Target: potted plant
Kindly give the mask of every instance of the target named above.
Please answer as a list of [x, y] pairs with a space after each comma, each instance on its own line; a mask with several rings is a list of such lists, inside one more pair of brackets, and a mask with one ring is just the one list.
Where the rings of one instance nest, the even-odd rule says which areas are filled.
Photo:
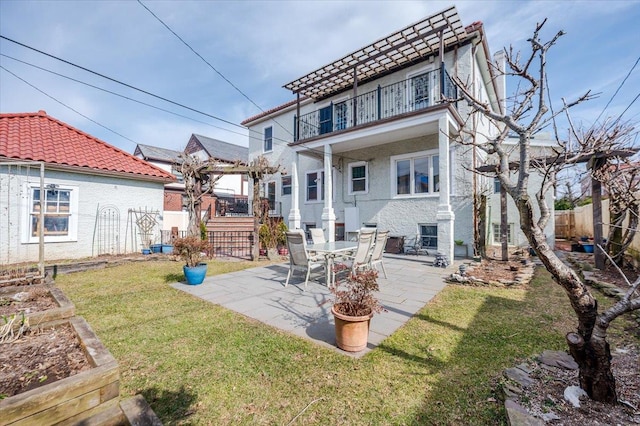
[[[348, 274], [345, 279], [336, 279], [335, 284], [330, 290], [334, 297], [331, 311], [334, 316], [335, 323], [336, 343], [340, 349], [350, 352], [357, 352], [366, 348], [368, 339], [370, 318], [376, 313], [384, 312], [383, 306], [373, 294], [379, 290], [377, 279], [379, 274], [374, 270], [367, 269]], [[336, 266], [336, 274], [347, 269], [345, 265], [340, 264]]]
[[285, 256], [288, 255], [287, 242], [286, 237], [286, 233], [288, 230], [288, 228], [284, 221], [280, 221], [276, 227], [276, 240], [278, 248], [278, 251], [281, 256]]
[[463, 243], [465, 242], [462, 240], [454, 240], [455, 245], [454, 246], [454, 257], [464, 257], [464, 258], [468, 257], [468, 250], [467, 245]]
[[183, 271], [188, 284], [193, 285], [201, 284], [206, 276], [207, 264], [201, 261], [202, 255], [208, 248], [208, 242], [196, 236], [191, 236], [183, 238], [179, 238], [174, 241], [174, 253], [181, 257], [186, 263], [183, 267]]
[[261, 251], [266, 249], [266, 253], [269, 259], [275, 259], [277, 256], [277, 250], [276, 250], [278, 242], [277, 233], [277, 228], [273, 221], [268, 219], [264, 222], [263, 222], [259, 229], [259, 238], [261, 249]]

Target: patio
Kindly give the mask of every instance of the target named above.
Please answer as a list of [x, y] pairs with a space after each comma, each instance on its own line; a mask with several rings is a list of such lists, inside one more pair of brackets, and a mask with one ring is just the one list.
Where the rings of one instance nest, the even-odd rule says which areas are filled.
[[288, 287], [284, 287], [289, 265], [284, 263], [207, 277], [202, 285], [192, 286], [182, 283], [173, 283], [173, 287], [285, 331], [310, 340], [320, 345], [354, 357], [360, 357], [374, 348], [399, 328], [445, 287], [444, 277], [458, 268], [459, 260], [445, 269], [432, 266], [434, 258], [430, 256], [400, 255], [385, 254], [384, 261], [388, 279], [381, 273], [379, 279], [380, 291], [377, 296], [388, 311], [374, 316], [371, 321], [368, 348], [352, 355], [335, 347], [334, 325], [330, 303], [325, 303], [331, 296], [323, 281], [324, 272], [313, 274], [305, 292], [303, 273], [294, 274]]

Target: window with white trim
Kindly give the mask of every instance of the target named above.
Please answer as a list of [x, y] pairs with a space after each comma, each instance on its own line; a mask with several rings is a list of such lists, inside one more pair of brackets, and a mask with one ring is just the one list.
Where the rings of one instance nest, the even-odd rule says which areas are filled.
[[271, 152], [273, 149], [273, 129], [270, 125], [270, 127], [266, 127], [264, 130], [264, 138], [263, 151], [266, 152]]
[[276, 183], [275, 181], [265, 182], [264, 194], [268, 202], [270, 212], [275, 210], [276, 198]]
[[306, 200], [311, 202], [324, 200], [324, 171], [312, 171], [306, 173]]
[[421, 248], [428, 248], [437, 249], [438, 243], [438, 238], [437, 225], [433, 224], [419, 224], [420, 232], [420, 244]]
[[392, 185], [392, 196], [420, 196], [439, 192], [440, 185], [439, 157], [436, 150], [417, 153], [400, 155], [391, 157]]
[[[501, 227], [500, 223], [493, 223], [493, 244], [502, 244], [501, 237]], [[507, 233], [507, 244], [513, 244], [514, 238], [513, 240], [514, 234], [514, 224], [509, 222]]]
[[41, 201], [41, 192], [39, 187], [30, 187], [30, 200], [28, 230], [28, 242], [37, 242], [39, 238], [41, 202], [43, 200], [44, 208], [44, 219], [42, 224], [45, 240], [46, 242], [67, 241], [72, 241], [77, 239], [77, 197], [78, 191], [77, 187], [64, 187], [54, 184], [48, 184], [45, 188], [43, 199]]
[[348, 191], [349, 195], [358, 194], [366, 194], [368, 191], [368, 162], [356, 162], [349, 164], [349, 187]]
[[291, 174], [286, 176], [282, 176], [281, 179], [281, 195], [289, 195], [291, 194], [292, 186], [292, 178]]

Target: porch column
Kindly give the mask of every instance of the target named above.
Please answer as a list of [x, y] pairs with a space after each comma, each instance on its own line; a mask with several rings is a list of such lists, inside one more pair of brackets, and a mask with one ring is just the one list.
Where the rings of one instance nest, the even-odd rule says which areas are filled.
[[323, 229], [328, 242], [332, 242], [335, 241], [335, 222], [336, 218], [333, 206], [332, 191], [333, 193], [332, 176], [332, 148], [328, 143], [324, 148], [324, 206], [322, 214]]
[[288, 218], [288, 226], [290, 230], [297, 229], [301, 229], [301, 217], [299, 207], [299, 189], [298, 168], [299, 154], [296, 152], [291, 168], [291, 180], [292, 178], [291, 186], [291, 206]]
[[439, 181], [440, 185], [439, 196], [439, 203], [437, 212], [438, 232], [438, 251], [446, 255], [450, 262], [453, 262], [454, 248], [454, 226], [455, 216], [451, 208], [450, 201], [450, 191], [451, 187], [450, 176], [450, 166], [449, 149], [450, 145], [449, 136], [449, 121], [447, 115], [439, 119], [438, 126], [439, 162]]

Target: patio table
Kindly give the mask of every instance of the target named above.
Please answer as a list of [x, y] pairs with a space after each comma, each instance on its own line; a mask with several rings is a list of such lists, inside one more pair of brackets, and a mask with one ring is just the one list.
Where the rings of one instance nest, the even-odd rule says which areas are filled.
[[307, 245], [307, 250], [311, 252], [315, 252], [323, 256], [325, 261], [325, 281], [330, 289], [332, 285], [332, 272], [334, 260], [337, 255], [346, 253], [355, 250], [357, 247], [358, 243], [354, 241], [337, 241], [333, 242], [329, 242]]

